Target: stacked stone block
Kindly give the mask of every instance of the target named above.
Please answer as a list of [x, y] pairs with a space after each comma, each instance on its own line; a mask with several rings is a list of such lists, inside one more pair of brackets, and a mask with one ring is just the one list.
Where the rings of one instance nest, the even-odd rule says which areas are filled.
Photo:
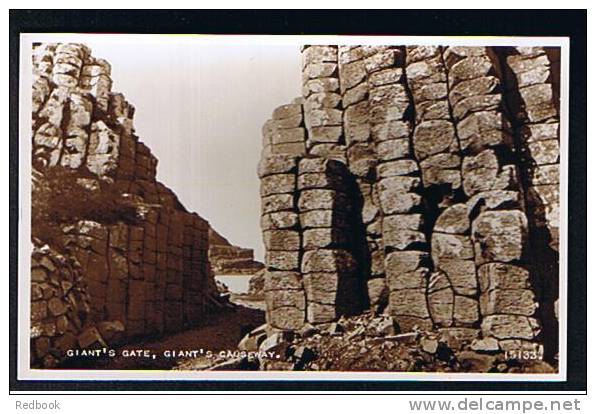
[[375, 81], [372, 85], [369, 99], [371, 116], [370, 121], [378, 159], [376, 170], [376, 187], [378, 192], [382, 217], [381, 233], [385, 250], [385, 260], [384, 264], [389, 294], [389, 301], [387, 311], [396, 320], [403, 331], [407, 331], [417, 327], [423, 329], [431, 329], [432, 325], [426, 299], [425, 291], [430, 270], [428, 264], [428, 243], [424, 229], [424, 218], [422, 213], [421, 172], [410, 143], [414, 125], [411, 115], [413, 110], [404, 75], [405, 50], [401, 48], [389, 48], [378, 52], [385, 55], [388, 50], [392, 57], [383, 67], [392, 67], [392, 75], [384, 78], [383, 82]]
[[460, 147], [447, 96], [448, 92], [447, 76], [440, 47], [432, 46], [413, 46], [407, 48], [406, 74], [408, 86], [411, 93], [415, 109], [415, 129], [412, 139], [416, 157], [421, 167], [424, 186], [428, 188], [433, 185], [447, 187], [442, 190], [444, 200], [438, 200], [438, 204], [447, 205], [454, 197], [455, 193], [461, 186], [461, 166]]
[[[55, 367], [68, 351], [80, 347], [99, 346], [106, 346], [96, 327], [89, 328], [90, 324], [87, 318], [90, 312], [89, 296], [86, 290], [81, 271], [80, 264], [75, 260], [60, 254], [46, 245], [35, 243], [31, 261], [31, 363], [33, 367]], [[120, 329], [112, 324], [103, 324], [101, 326], [105, 336], [110, 330], [116, 334], [112, 328]]]
[[428, 287], [429, 306], [434, 323], [439, 327], [476, 327], [479, 320], [478, 284], [473, 246], [470, 231], [470, 220], [467, 204], [459, 203], [446, 208], [437, 219], [433, 228], [432, 241], [432, 258], [435, 270], [430, 279]]
[[[535, 316], [537, 306], [533, 292], [529, 287], [527, 267], [528, 224], [525, 212], [517, 165], [511, 161], [516, 158], [510, 125], [503, 110], [503, 98], [500, 87], [501, 70], [497, 57], [491, 49], [480, 47], [448, 47], [443, 54], [449, 77], [449, 98], [457, 124], [458, 134], [464, 157], [462, 164], [463, 189], [468, 199], [467, 204], [471, 223], [471, 235], [474, 246], [473, 254], [479, 278], [483, 281], [480, 285], [480, 308], [482, 333], [486, 337], [494, 337], [500, 341], [501, 348], [513, 348], [523, 341], [535, 341], [540, 331], [538, 322]], [[521, 279], [519, 284], [512, 282]]]
[[306, 152], [303, 107], [299, 97], [293, 103], [281, 106], [275, 109], [271, 119], [266, 122], [263, 127], [263, 156], [274, 154], [287, 154], [302, 155]]
[[282, 330], [298, 330], [305, 324], [306, 306], [304, 290], [300, 273], [302, 235], [298, 211], [298, 193], [297, 180], [299, 159], [306, 154], [306, 146], [305, 109], [302, 98], [295, 98], [292, 103], [280, 106], [273, 111], [272, 118], [266, 122], [263, 128], [263, 139], [264, 145], [258, 171], [258, 175], [261, 181], [261, 227], [263, 231], [263, 241], [266, 247], [265, 264], [265, 299], [267, 306], [266, 319], [272, 328]]
[[[356, 253], [361, 263], [360, 270], [366, 280], [368, 301], [372, 307], [382, 307], [387, 298], [387, 287], [384, 268], [384, 247], [381, 231], [382, 214], [376, 180], [377, 155], [370, 118], [371, 108], [378, 112], [382, 106], [380, 101], [385, 98], [381, 92], [388, 85], [401, 79], [401, 69], [393, 67], [395, 61], [394, 50], [385, 47], [339, 46], [339, 63], [340, 83], [344, 113], [344, 125], [347, 149], [347, 160], [350, 171], [354, 176], [358, 189], [358, 196], [361, 206], [361, 219], [365, 234], [365, 249], [357, 248]], [[379, 117], [383, 116], [375, 113]]]
[[[284, 119], [291, 105], [285, 105], [273, 111], [273, 120], [266, 123], [263, 131], [266, 144], [258, 170], [261, 186], [263, 239], [267, 252], [265, 258], [265, 297], [267, 305], [267, 321], [273, 328], [283, 330], [298, 330], [307, 322], [316, 324], [331, 321], [361, 304], [350, 299], [359, 289], [355, 288], [355, 261], [350, 250], [353, 244], [349, 224], [351, 211], [348, 207], [351, 196], [346, 165], [340, 161], [294, 151], [296, 147], [280, 147], [271, 151], [276, 142], [271, 127], [277, 121]], [[329, 125], [314, 125], [310, 121], [318, 112], [306, 107], [319, 97], [306, 96], [305, 113], [306, 127], [318, 131], [328, 131]], [[309, 143], [307, 151], [324, 147], [329, 143]], [[341, 155], [335, 145], [333, 155]]]
[[558, 61], [559, 57], [555, 51], [537, 47], [519, 47], [508, 51], [505, 55], [507, 69], [506, 73], [509, 77], [507, 96], [516, 126], [516, 135], [525, 157], [524, 161], [526, 170], [527, 201], [532, 223], [535, 227], [545, 229], [550, 237], [549, 246], [558, 252], [559, 186], [559, 72]]
[[259, 165], [258, 174], [261, 180], [261, 193], [262, 207], [261, 226], [263, 230], [263, 239], [266, 249], [265, 264], [266, 268], [265, 281], [265, 299], [267, 306], [266, 318], [270, 326], [276, 329], [285, 330], [296, 330], [301, 328], [305, 321], [306, 306], [302, 278], [300, 274], [301, 250], [301, 236], [297, 200], [297, 186], [298, 158], [291, 154], [278, 154], [274, 155], [264, 155]]
[[[76, 92], [81, 77], [83, 62], [89, 58], [89, 49], [82, 45], [47, 44], [34, 47], [33, 54], [34, 78], [32, 96], [32, 110], [34, 119], [33, 128], [33, 159], [35, 164], [47, 166], [54, 166], [62, 163], [68, 165], [73, 164], [75, 168], [82, 164], [86, 156], [85, 151], [89, 141], [88, 127], [91, 123], [91, 115], [92, 103], [86, 95], [77, 93], [70, 98], [72, 92]], [[70, 118], [64, 116], [67, 111], [72, 106], [74, 116]]]
[[[112, 81], [110, 77], [111, 73], [111, 66], [107, 61], [90, 56], [90, 51], [89, 49], [88, 58], [83, 63], [81, 70], [81, 75], [79, 80], [79, 84], [82, 89], [95, 97], [98, 110], [107, 111], [111, 94]], [[63, 43], [62, 47], [69, 48], [69, 45], [64, 45]]]
[[350, 214], [349, 188], [346, 165], [339, 161], [317, 157], [301, 159], [299, 163], [298, 188], [299, 194], [298, 207], [302, 232], [302, 246], [303, 253], [301, 268], [307, 304], [306, 313], [306, 320], [312, 324], [332, 322], [342, 315], [350, 315], [360, 308], [358, 290], [357, 265], [351, 251], [351, 241]]
[[[411, 46], [407, 48], [406, 71], [408, 85], [415, 107], [415, 128], [412, 138], [415, 155], [422, 170], [422, 179], [426, 194], [433, 197], [427, 202], [429, 221], [427, 229], [431, 234], [431, 252], [434, 271], [429, 280], [427, 291], [429, 309], [434, 325], [438, 327], [472, 327], [478, 322], [478, 292], [475, 265], [466, 206], [457, 203], [461, 197], [462, 177], [461, 168], [462, 160], [459, 140], [454, 121], [454, 111], [448, 99], [449, 90], [448, 79], [441, 48], [436, 46]], [[437, 216], [438, 220], [432, 224], [433, 216]]]
[[[522, 155], [522, 173], [520, 174], [523, 185], [530, 233], [532, 239], [530, 255], [536, 258], [532, 264], [532, 273], [541, 277], [534, 279], [534, 284], [539, 286], [543, 330], [545, 336], [558, 337], [558, 306], [559, 194], [559, 124], [560, 50], [553, 48], [529, 47], [519, 47], [501, 50], [500, 56], [503, 62], [507, 101], [514, 127], [514, 136], [517, 148]], [[557, 351], [556, 346], [545, 350], [551, 354]]]
[[302, 50], [302, 93], [304, 104], [304, 113], [307, 136], [305, 136], [308, 153], [321, 156], [334, 156], [345, 160], [344, 136], [340, 90], [338, 70], [338, 50], [336, 46], [305, 46]]

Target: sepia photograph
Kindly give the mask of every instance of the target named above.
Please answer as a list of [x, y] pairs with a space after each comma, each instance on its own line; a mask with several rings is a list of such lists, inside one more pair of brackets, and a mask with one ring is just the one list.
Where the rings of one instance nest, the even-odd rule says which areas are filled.
[[566, 379], [566, 225], [569, 42], [564, 38], [479, 37], [317, 36], [70, 34], [21, 34], [20, 55], [20, 158], [21, 226], [19, 274], [19, 371], [24, 379], [319, 379], [557, 381]]

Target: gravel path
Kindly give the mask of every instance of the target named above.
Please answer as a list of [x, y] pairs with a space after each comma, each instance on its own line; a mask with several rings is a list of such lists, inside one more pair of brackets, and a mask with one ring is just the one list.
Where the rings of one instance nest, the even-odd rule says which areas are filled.
[[171, 369], [191, 359], [195, 361], [194, 366], [203, 364], [207, 368], [211, 363], [211, 355], [215, 356], [221, 351], [235, 351], [238, 343], [246, 333], [265, 322], [264, 312], [257, 309], [238, 306], [234, 309], [228, 310], [216, 315], [212, 315], [205, 325], [167, 336], [130, 344], [114, 349], [116, 355], [112, 357], [77, 358], [66, 362], [61, 368], [102, 369], [111, 370], [118, 369], [122, 370], [135, 369], [149, 370], [154, 369]]

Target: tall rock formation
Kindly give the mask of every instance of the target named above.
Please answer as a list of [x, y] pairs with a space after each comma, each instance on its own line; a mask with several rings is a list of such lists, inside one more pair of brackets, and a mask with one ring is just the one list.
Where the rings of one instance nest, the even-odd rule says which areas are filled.
[[104, 347], [108, 343], [176, 331], [201, 322], [212, 309], [217, 295], [208, 260], [208, 223], [196, 214], [187, 212], [170, 189], [156, 180], [157, 160], [135, 134], [133, 123], [134, 107], [120, 94], [111, 91], [110, 65], [106, 61], [93, 57], [89, 48], [80, 44], [35, 44], [33, 53], [32, 137], [33, 187], [32, 229], [34, 248], [32, 260], [31, 353], [33, 366], [54, 366], [70, 351], [92, 347]]
[[254, 260], [254, 250], [233, 245], [224, 237], [212, 228], [209, 228], [209, 259], [213, 273], [216, 275], [249, 275], [254, 274], [263, 269], [264, 265], [260, 262]]
[[407, 46], [321, 46], [302, 47], [302, 97], [276, 109], [263, 128], [264, 147], [258, 172], [261, 182], [263, 239], [267, 250], [265, 283], [268, 325], [279, 330], [298, 330], [306, 323], [321, 324], [370, 308], [390, 314], [403, 330], [447, 330], [463, 339], [495, 338], [501, 349], [542, 349], [543, 336], [556, 334], [555, 301], [558, 297], [558, 130], [558, 50], [538, 48]]

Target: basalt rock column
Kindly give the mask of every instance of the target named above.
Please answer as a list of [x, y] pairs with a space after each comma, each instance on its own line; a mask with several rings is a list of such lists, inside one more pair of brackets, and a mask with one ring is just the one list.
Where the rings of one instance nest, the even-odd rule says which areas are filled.
[[536, 47], [530, 48], [519, 47], [514, 49], [508, 49], [504, 53], [506, 63], [507, 95], [509, 105], [516, 128], [515, 133], [520, 149], [524, 155], [525, 184], [527, 188], [528, 211], [532, 224], [537, 230], [542, 229], [547, 232], [547, 243], [551, 249], [558, 251], [559, 203], [559, 58], [558, 51]]
[[[462, 187], [460, 146], [448, 98], [448, 81], [440, 46], [414, 46], [407, 48], [406, 70], [408, 86], [415, 105], [415, 128], [412, 139], [416, 158], [421, 166], [425, 198], [426, 229], [431, 235], [433, 272], [430, 278], [427, 290], [428, 301], [432, 319], [436, 327], [471, 327], [479, 320], [478, 287], [469, 224], [465, 205], [457, 204], [462, 198]], [[443, 220], [434, 222], [437, 217]]]
[[[412, 330], [415, 326], [425, 329], [431, 329], [432, 325], [426, 299], [426, 288], [429, 271], [428, 246], [426, 236], [423, 231], [424, 219], [422, 213], [422, 206], [420, 169], [412, 151], [410, 142], [413, 126], [411, 121], [412, 105], [403, 76], [404, 48], [379, 48], [376, 54], [369, 58], [371, 63], [367, 67], [370, 72], [371, 86], [369, 98], [369, 120], [378, 158], [375, 186], [378, 194], [381, 213], [381, 231], [385, 253], [384, 265], [389, 293], [388, 312], [394, 317], [403, 331]], [[378, 71], [373, 70], [380, 62], [386, 62], [380, 66]]]
[[345, 145], [341, 101], [339, 93], [338, 58], [338, 50], [336, 46], [305, 46], [302, 51], [302, 79], [303, 83], [302, 92], [304, 100], [304, 115], [307, 134], [306, 141], [308, 154], [328, 157], [337, 157], [345, 160]]
[[347, 160], [350, 171], [355, 177], [359, 193], [354, 207], [360, 206], [361, 211], [360, 218], [361, 224], [364, 228], [366, 246], [356, 249], [357, 256], [362, 265], [363, 277], [367, 278], [368, 299], [370, 307], [380, 309], [386, 305], [387, 297], [387, 285], [385, 280], [384, 259], [384, 245], [381, 232], [382, 214], [378, 192], [376, 171], [377, 159], [376, 146], [373, 138], [372, 117], [384, 119], [382, 100], [386, 98], [382, 92], [388, 85], [398, 82], [402, 75], [402, 69], [395, 67], [395, 50], [384, 46], [373, 47], [361, 46], [339, 46], [339, 62], [340, 84], [342, 95], [342, 104], [345, 109], [344, 116], [344, 127], [347, 147]]
[[109, 272], [106, 289], [110, 294], [106, 295], [105, 308], [105, 320], [118, 320], [125, 324], [127, 320], [126, 309], [126, 304], [128, 299], [129, 271], [128, 251], [130, 230], [129, 226], [123, 223], [119, 223], [108, 227], [108, 254]]
[[420, 162], [424, 187], [436, 186], [435, 191], [440, 194], [432, 201], [445, 206], [451, 204], [456, 196], [456, 191], [461, 188], [461, 161], [459, 144], [447, 97], [448, 92], [447, 75], [443, 64], [440, 47], [430, 46], [415, 46], [407, 48], [406, 69], [407, 83], [414, 102], [415, 114], [415, 128], [412, 139], [416, 158]]
[[267, 306], [267, 322], [273, 329], [288, 330], [296, 330], [302, 327], [306, 318], [306, 300], [300, 271], [302, 255], [301, 251], [302, 237], [298, 213], [298, 192], [297, 181], [299, 156], [305, 153], [305, 133], [302, 120], [302, 104], [296, 103], [279, 107], [273, 113], [273, 119], [268, 121], [263, 128], [264, 138], [266, 143], [258, 170], [258, 174], [261, 180], [261, 192], [262, 208], [261, 227], [263, 231], [263, 239], [266, 249], [265, 264], [267, 271], [265, 275], [265, 298]]
[[483, 335], [498, 339], [502, 349], [511, 349], [526, 341], [535, 341], [539, 331], [539, 324], [534, 316], [536, 308], [533, 290], [528, 289], [527, 254], [528, 225], [524, 209], [509, 121], [503, 112], [502, 97], [499, 87], [501, 74], [498, 62], [491, 50], [483, 47], [447, 47], [442, 55], [448, 71], [449, 87], [449, 99], [457, 125], [457, 130], [464, 158], [462, 165], [463, 189], [469, 199], [467, 203], [470, 219], [475, 262], [480, 280], [480, 311], [482, 319], [481, 327]]
[[520, 48], [506, 52], [507, 74], [514, 79], [509, 78], [507, 96], [516, 127], [516, 135], [519, 139], [519, 144], [524, 154], [525, 183], [528, 187], [527, 196], [528, 208], [533, 225], [538, 228], [545, 228], [550, 238], [549, 243], [551, 248], [558, 251], [558, 223], [559, 143], [558, 86], [559, 70], [556, 63], [550, 63], [554, 56], [549, 56], [543, 48]]
[[540, 287], [542, 320], [546, 336], [553, 337], [553, 342], [544, 350], [551, 356], [558, 348], [554, 338], [558, 337], [557, 309], [558, 291], [559, 205], [559, 94], [560, 83], [559, 50], [536, 47], [518, 47], [500, 50], [505, 74], [507, 99], [514, 126], [514, 135], [518, 149], [522, 154], [522, 178], [525, 192], [531, 239], [532, 273], [538, 276], [534, 282]]
[[[85, 66], [85, 73], [89, 75], [89, 68], [97, 66], [109, 74], [109, 65], [102, 61], [89, 61], [90, 50], [83, 45], [58, 44], [49, 44], [36, 47], [33, 52], [34, 76], [32, 103], [33, 114], [37, 116], [33, 140], [34, 147], [33, 154], [34, 163], [46, 166], [53, 166], [61, 164], [68, 165], [78, 168], [83, 162], [86, 155], [86, 149], [89, 139], [89, 127], [91, 123], [91, 113], [93, 105], [88, 96], [76, 93], [70, 101], [69, 96], [74, 93], [79, 83], [86, 84], [81, 76], [83, 66]], [[65, 106], [73, 106], [74, 118], [65, 118]], [[98, 65], [84, 65], [85, 61]]]
[[362, 288], [358, 286], [357, 265], [351, 253], [350, 204], [348, 189], [348, 174], [346, 166], [341, 162], [318, 157], [301, 159], [299, 163], [298, 185], [299, 195], [298, 205], [302, 232], [302, 248], [304, 252], [301, 266], [307, 303], [307, 322], [314, 324], [332, 322], [342, 315], [350, 315], [361, 311], [361, 296]]
[[[183, 244], [182, 248], [183, 270], [183, 281], [182, 285], [183, 291], [182, 299], [184, 319], [182, 323], [186, 326], [192, 325], [201, 318], [203, 309], [207, 308], [206, 297], [200, 293], [209, 290], [209, 278], [200, 271], [209, 265], [208, 256], [208, 223], [195, 213], [185, 216], [185, 224]], [[155, 293], [153, 292], [152, 298], [156, 303]], [[153, 306], [153, 310], [157, 307], [158, 306]]]

